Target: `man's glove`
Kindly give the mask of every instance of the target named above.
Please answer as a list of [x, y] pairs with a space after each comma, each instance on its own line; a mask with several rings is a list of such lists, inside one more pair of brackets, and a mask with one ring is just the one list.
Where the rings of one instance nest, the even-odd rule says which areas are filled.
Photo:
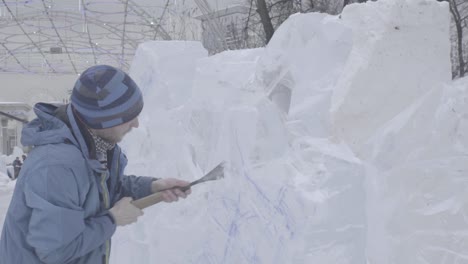
[[143, 215], [143, 211], [132, 204], [132, 198], [130, 197], [124, 197], [118, 201], [109, 211], [111, 214], [117, 226], [124, 226], [136, 222], [138, 217]]

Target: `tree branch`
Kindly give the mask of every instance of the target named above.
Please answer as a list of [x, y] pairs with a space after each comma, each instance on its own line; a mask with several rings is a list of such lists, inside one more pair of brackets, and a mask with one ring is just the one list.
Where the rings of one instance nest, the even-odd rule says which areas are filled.
[[257, 12], [259, 13], [262, 24], [265, 32], [266, 38], [266, 43], [268, 43], [272, 37], [274, 33], [274, 29], [271, 20], [267, 7], [265, 0], [256, 0], [257, 2]]

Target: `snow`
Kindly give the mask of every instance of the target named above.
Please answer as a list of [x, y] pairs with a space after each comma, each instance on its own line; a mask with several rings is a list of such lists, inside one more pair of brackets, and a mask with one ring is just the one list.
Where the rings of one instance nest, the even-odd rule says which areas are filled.
[[16, 181], [12, 181], [8, 176], [6, 171], [7, 169], [5, 166], [4, 156], [0, 160], [0, 215], [0, 223], [3, 226], [4, 219], [9, 205], [9, 202], [13, 193], [14, 188], [16, 183]]
[[[210, 57], [198, 42], [147, 42], [139, 46], [129, 73], [142, 88], [145, 98], [145, 107], [140, 117], [140, 127], [127, 136], [122, 144], [130, 161], [126, 173], [159, 177], [175, 177], [193, 181], [222, 161], [228, 164], [225, 179], [194, 186], [190, 198], [173, 204], [158, 204], [145, 210], [145, 214], [136, 224], [118, 229], [113, 239], [111, 263], [278, 263], [366, 263], [370, 264], [403, 263], [465, 263], [468, 257], [465, 210], [467, 206], [468, 136], [468, 78], [451, 82], [449, 30], [450, 16], [447, 4], [428, 0], [383, 0], [347, 6], [341, 15], [297, 14], [290, 17], [277, 31], [267, 47], [253, 50], [228, 51]], [[2, 182], [0, 173], [0, 216], [4, 217], [7, 203], [14, 184], [7, 180]]]

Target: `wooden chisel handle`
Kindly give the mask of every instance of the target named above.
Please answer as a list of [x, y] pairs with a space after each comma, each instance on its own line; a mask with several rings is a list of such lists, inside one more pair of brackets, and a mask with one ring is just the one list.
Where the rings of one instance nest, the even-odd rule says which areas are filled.
[[137, 200], [132, 201], [132, 204], [140, 209], [143, 209], [153, 205], [162, 201], [163, 201], [163, 195], [161, 192], [157, 192], [150, 195]]
[[188, 190], [190, 187], [199, 182], [193, 182], [187, 186], [179, 187], [180, 186], [172, 187], [160, 190], [157, 192], [145, 197], [133, 201], [132, 204], [141, 209], [143, 209], [153, 205], [162, 201], [163, 201], [163, 199], [162, 192], [168, 190], [175, 189], [177, 188], [184, 192]]

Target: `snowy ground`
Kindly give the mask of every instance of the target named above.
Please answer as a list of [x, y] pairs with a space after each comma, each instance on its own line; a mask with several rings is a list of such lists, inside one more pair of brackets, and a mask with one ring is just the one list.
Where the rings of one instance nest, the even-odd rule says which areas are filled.
[[15, 184], [15, 182], [10, 180], [6, 174], [0, 172], [0, 223], [4, 224], [3, 223], [7, 209], [8, 209], [9, 202], [11, 198]]
[[[466, 263], [468, 253], [465, 215], [468, 208], [468, 155], [468, 105], [468, 79], [451, 82], [449, 28], [450, 16], [447, 4], [428, 0], [384, 0], [347, 6], [341, 15], [309, 14], [294, 15], [284, 23], [266, 48], [226, 52], [209, 57], [200, 44], [192, 42], [150, 42], [139, 45], [130, 73], [143, 90], [146, 101], [139, 127], [122, 144], [130, 161], [127, 172], [139, 175], [168, 176], [194, 180], [223, 160], [228, 162], [229, 168], [226, 179], [194, 187], [192, 197], [177, 204], [161, 204], [147, 209], [139, 223], [118, 230], [113, 240], [111, 263], [263, 263], [325, 263], [413, 264]], [[13, 185], [0, 182], [0, 214], [2, 218]]]

